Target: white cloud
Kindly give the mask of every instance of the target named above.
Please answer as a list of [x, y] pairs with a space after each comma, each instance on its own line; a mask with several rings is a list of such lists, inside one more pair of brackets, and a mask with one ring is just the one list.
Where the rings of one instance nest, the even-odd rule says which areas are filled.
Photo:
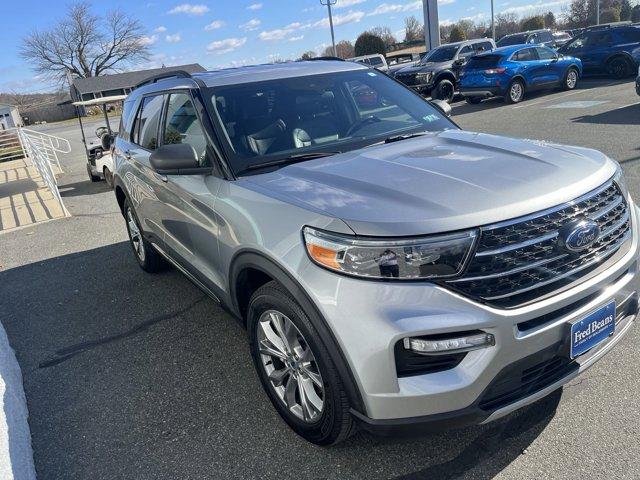
[[172, 14], [179, 14], [198, 15], [202, 15], [208, 12], [210, 8], [205, 5], [199, 4], [190, 4], [187, 3], [178, 5], [172, 9], [167, 13]]
[[295, 31], [305, 27], [304, 25], [298, 22], [296, 22], [286, 26], [282, 28], [269, 31], [264, 31], [259, 34], [258, 39], [265, 41], [277, 41], [282, 40]]
[[241, 38], [230, 38], [223, 40], [215, 41], [211, 43], [207, 46], [207, 51], [210, 53], [217, 54], [219, 55], [231, 52], [245, 45], [247, 40], [246, 36]]
[[444, 19], [439, 21], [439, 25], [444, 27], [452, 25], [455, 23], [454, 21], [448, 18], [449, 19]]
[[[456, 0], [438, 0], [438, 5], [442, 6], [447, 5], [449, 5], [455, 3]], [[473, 9], [475, 9], [475, 7], [471, 7], [470, 10]]]
[[485, 14], [483, 13], [478, 13], [478, 14], [471, 16], [462, 17], [460, 20], [464, 20], [473, 22], [477, 22], [482, 20], [485, 18]]
[[[351, 23], [355, 23], [360, 22], [365, 15], [365, 13], [361, 11], [351, 11], [345, 14], [334, 15], [333, 20], [334, 26], [338, 26]], [[313, 27], [329, 27], [329, 22], [328, 18], [324, 18], [318, 21], [313, 24]]]
[[[372, 11], [368, 13], [368, 16], [378, 15], [392, 13], [406, 12], [421, 9], [423, 8], [423, 4], [422, 0], [418, 0], [405, 4], [394, 4], [384, 3], [380, 5]], [[440, 2], [440, 4], [445, 4], [452, 3], [456, 0], [444, 0], [445, 3]]]
[[167, 31], [167, 28], [164, 26], [159, 26], [153, 31], [159, 33], [163, 33]]
[[360, 4], [365, 2], [367, 0], [339, 0], [335, 6], [333, 7], [337, 9], [342, 8], [346, 8], [355, 5]]
[[246, 31], [251, 31], [255, 30], [260, 26], [261, 22], [259, 19], [253, 19], [239, 26]]
[[253, 10], [253, 11], [261, 9], [263, 6], [263, 4], [261, 3], [254, 3], [247, 7], [248, 10]]
[[552, 10], [558, 11], [564, 6], [570, 4], [570, 0], [555, 0], [553, 1], [539, 1], [525, 5], [514, 7], [506, 8], [502, 13], [514, 13], [519, 15], [523, 15], [536, 12], [545, 10], [546, 11]]
[[165, 40], [169, 43], [177, 43], [181, 41], [181, 35], [178, 33], [174, 34], [166, 35]]
[[299, 41], [303, 39], [304, 39], [304, 35], [300, 35], [300, 36], [291, 37], [287, 40], [290, 42], [294, 42]]
[[215, 20], [210, 23], [204, 27], [205, 32], [206, 31], [210, 31], [221, 28], [226, 23], [220, 20]]
[[140, 43], [147, 46], [152, 45], [156, 43], [158, 39], [158, 35], [152, 35], [150, 36], [145, 36], [141, 38]]

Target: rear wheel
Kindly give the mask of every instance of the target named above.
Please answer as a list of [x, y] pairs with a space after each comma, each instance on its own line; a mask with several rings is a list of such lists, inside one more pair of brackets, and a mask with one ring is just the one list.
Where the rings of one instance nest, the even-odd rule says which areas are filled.
[[525, 91], [525, 87], [523, 81], [516, 78], [510, 85], [505, 96], [505, 100], [507, 103], [514, 104], [519, 103], [523, 99]]
[[481, 97], [466, 97], [465, 99], [468, 104], [476, 105], [477, 104], [481, 103], [482, 99]]
[[629, 60], [623, 57], [616, 57], [608, 62], [607, 67], [607, 71], [609, 75], [617, 79], [623, 79], [628, 77], [631, 75], [633, 68]]
[[439, 81], [435, 88], [433, 98], [441, 100], [451, 103], [453, 101], [455, 94], [455, 88], [454, 83], [447, 79], [444, 79]]
[[562, 86], [564, 90], [572, 90], [576, 88], [578, 80], [579, 75], [577, 69], [571, 67], [567, 72], [564, 79]]
[[91, 182], [97, 182], [101, 181], [101, 177], [99, 175], [95, 175], [92, 171], [91, 167], [88, 163], [86, 167], [88, 175]]
[[354, 422], [349, 412], [349, 404], [344, 387], [328, 352], [314, 327], [305, 313], [292, 296], [278, 282], [270, 282], [257, 290], [252, 296], [249, 303], [247, 322], [252, 358], [263, 387], [279, 414], [294, 431], [307, 440], [319, 445], [335, 444], [347, 438], [354, 430]]

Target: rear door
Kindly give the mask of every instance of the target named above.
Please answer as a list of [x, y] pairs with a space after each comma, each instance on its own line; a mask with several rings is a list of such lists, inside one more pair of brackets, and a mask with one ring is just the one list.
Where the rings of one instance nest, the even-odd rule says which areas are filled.
[[520, 66], [519, 71], [524, 77], [528, 87], [538, 88], [539, 84], [539, 79], [536, 77], [539, 75], [538, 68], [538, 56], [535, 47], [527, 47], [529, 48], [524, 48], [513, 54], [512, 60], [518, 62]]
[[612, 52], [613, 42], [613, 38], [610, 31], [597, 31], [589, 33], [588, 43], [582, 58], [583, 68], [592, 70], [604, 68], [606, 62]]
[[124, 174], [123, 179], [139, 221], [145, 234], [153, 236], [161, 240], [164, 236], [163, 229], [161, 225], [163, 207], [157, 193], [163, 186], [160, 178], [151, 167], [149, 159], [150, 155], [158, 147], [158, 132], [162, 111], [164, 96], [159, 94], [142, 97], [130, 134], [130, 141], [125, 144], [122, 153], [129, 167]]

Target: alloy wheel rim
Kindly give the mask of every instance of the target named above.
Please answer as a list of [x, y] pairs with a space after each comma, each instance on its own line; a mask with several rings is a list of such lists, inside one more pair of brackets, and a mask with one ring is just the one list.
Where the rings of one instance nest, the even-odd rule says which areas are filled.
[[522, 95], [522, 86], [518, 83], [514, 83], [511, 88], [511, 97], [512, 101], [516, 102], [519, 101]]
[[317, 362], [311, 348], [299, 330], [287, 316], [275, 310], [268, 310], [262, 314], [258, 322], [257, 330], [257, 337], [262, 367], [267, 376], [270, 386], [280, 400], [289, 411], [299, 419], [309, 423], [316, 421], [321, 416], [324, 406], [325, 390], [323, 380], [319, 370]]
[[453, 87], [449, 85], [445, 85], [442, 89], [442, 100], [449, 102], [453, 100], [453, 95], [454, 97], [453, 91]]
[[575, 71], [570, 71], [567, 78], [567, 86], [571, 89], [572, 89], [576, 86], [577, 80], [577, 75]]
[[145, 258], [145, 250], [140, 231], [134, 218], [130, 208], [127, 211], [127, 221], [129, 232], [131, 242], [135, 252], [138, 257], [143, 262]]

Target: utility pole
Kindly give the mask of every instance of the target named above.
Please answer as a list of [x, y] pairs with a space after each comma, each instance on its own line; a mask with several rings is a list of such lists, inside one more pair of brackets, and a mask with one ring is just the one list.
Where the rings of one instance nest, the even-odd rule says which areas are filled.
[[493, 41], [497, 40], [496, 37], [495, 23], [494, 8], [494, 0], [491, 0], [491, 22], [492, 38], [495, 40]]
[[423, 0], [424, 18], [425, 42], [427, 52], [437, 47], [440, 46], [440, 30], [438, 16], [438, 7], [437, 0]]
[[599, 25], [600, 23], [600, 0], [596, 0], [596, 25]]
[[320, 3], [327, 6], [328, 10], [329, 21], [331, 33], [333, 53], [337, 58], [337, 54], [335, 42], [335, 38], [331, 7], [337, 3], [337, 0], [320, 0]]

